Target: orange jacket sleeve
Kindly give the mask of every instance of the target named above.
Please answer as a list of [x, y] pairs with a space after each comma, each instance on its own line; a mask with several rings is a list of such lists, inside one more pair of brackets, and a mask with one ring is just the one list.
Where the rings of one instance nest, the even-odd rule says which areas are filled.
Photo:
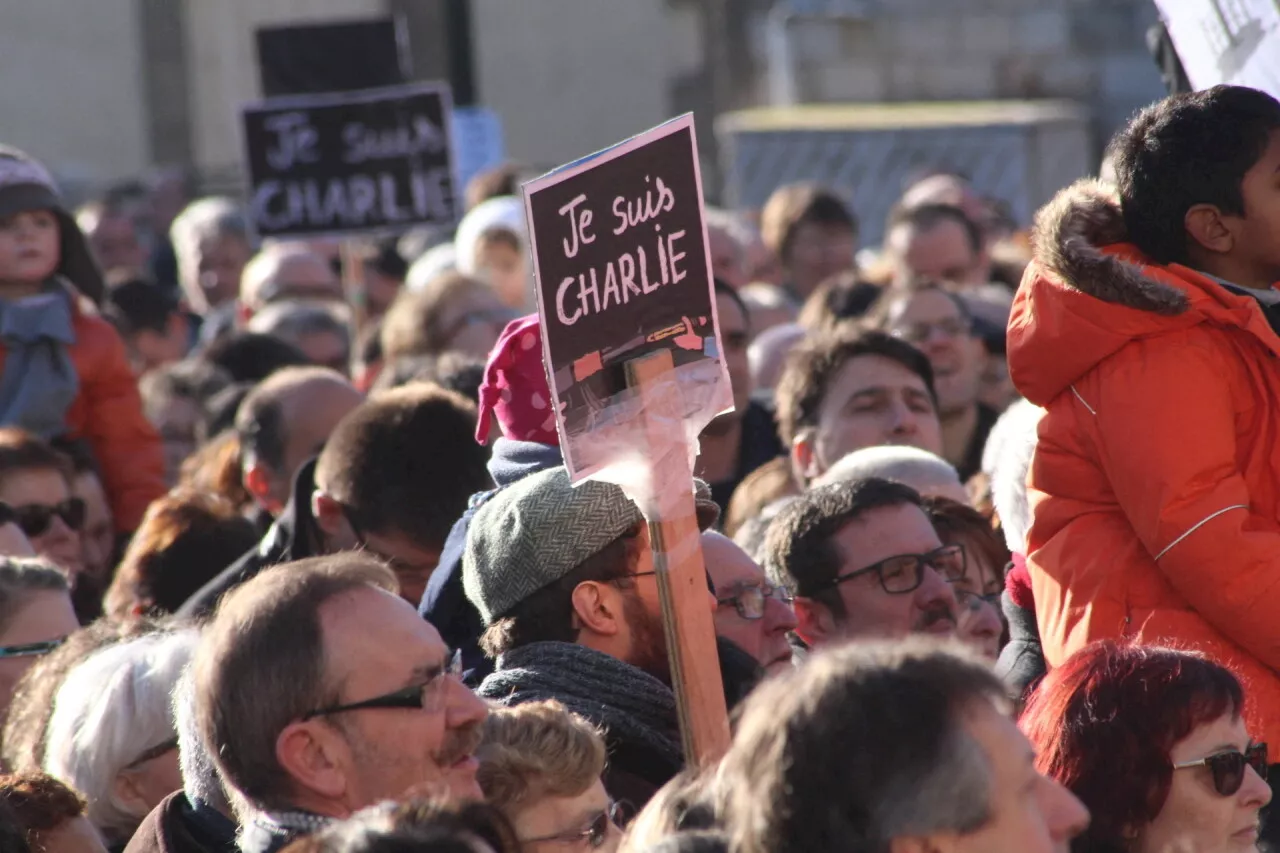
[[144, 415], [135, 377], [129, 365], [123, 343], [113, 328], [101, 321], [101, 325], [92, 331], [97, 340], [92, 348], [94, 363], [81, 371], [80, 390], [86, 407], [83, 435], [88, 441], [101, 469], [105, 488], [111, 503], [117, 532], [126, 533], [136, 530], [148, 505], [166, 492], [163, 446], [157, 433]]
[[[1195, 329], [1130, 343], [1124, 352], [1078, 387], [1080, 395], [1095, 412], [1101, 462], [1118, 501], [1140, 541], [1170, 584], [1206, 621], [1268, 667], [1280, 670], [1280, 522], [1251, 512], [1249, 488], [1237, 461], [1236, 418], [1241, 402], [1232, 390], [1246, 387], [1239, 352]], [[1256, 417], [1275, 417], [1272, 412], [1257, 412]]]

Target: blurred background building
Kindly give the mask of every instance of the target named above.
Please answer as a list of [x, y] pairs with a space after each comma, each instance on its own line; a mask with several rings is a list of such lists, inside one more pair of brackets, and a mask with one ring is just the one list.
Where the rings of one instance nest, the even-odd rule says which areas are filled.
[[271, 24], [404, 15], [416, 78], [449, 80], [502, 117], [507, 154], [538, 166], [553, 166], [633, 134], [681, 111], [696, 111], [712, 189], [717, 188], [723, 151], [716, 145], [713, 118], [722, 113], [784, 101], [815, 103], [1068, 99], [1083, 114], [1088, 159], [1095, 160], [1108, 134], [1136, 108], [1165, 94], [1144, 38], [1157, 13], [1149, 0], [326, 0], [0, 0], [0, 103], [4, 141], [37, 152], [72, 186], [99, 186], [163, 165], [191, 166], [206, 187], [234, 188], [240, 176], [239, 105], [260, 98], [254, 47], [254, 28]]

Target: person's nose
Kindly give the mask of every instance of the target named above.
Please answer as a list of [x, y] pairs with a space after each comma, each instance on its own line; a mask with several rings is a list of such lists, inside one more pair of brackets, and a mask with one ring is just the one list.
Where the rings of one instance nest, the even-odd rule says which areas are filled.
[[1242, 803], [1247, 808], [1263, 808], [1272, 800], [1272, 791], [1267, 781], [1263, 779], [1251, 766], [1246, 766], [1244, 783], [1242, 787], [1243, 797]]
[[1043, 791], [1041, 800], [1044, 819], [1051, 836], [1055, 841], [1067, 841], [1081, 834], [1089, 826], [1090, 818], [1088, 810], [1075, 794], [1052, 778], [1042, 777]]
[[993, 605], [982, 599], [974, 599], [960, 616], [960, 620], [963, 624], [967, 633], [977, 638], [997, 638], [1003, 633], [1003, 624], [998, 613]]
[[794, 630], [797, 626], [797, 619], [791, 606], [776, 598], [768, 598], [765, 602], [764, 617], [766, 625], [765, 629], [767, 634], [785, 633]]
[[458, 679], [450, 677], [450, 697], [447, 709], [447, 724], [449, 728], [459, 728], [469, 725], [482, 723], [487, 717], [489, 712], [487, 704], [469, 688]]
[[891, 403], [889, 412], [891, 431], [894, 436], [908, 436], [915, 435], [918, 431], [918, 417], [902, 398], [897, 398]]
[[929, 610], [945, 606], [952, 616], [953, 624], [956, 620], [957, 604], [952, 585], [943, 578], [932, 566], [926, 565], [923, 570], [921, 584], [916, 593], [917, 606], [922, 610]]

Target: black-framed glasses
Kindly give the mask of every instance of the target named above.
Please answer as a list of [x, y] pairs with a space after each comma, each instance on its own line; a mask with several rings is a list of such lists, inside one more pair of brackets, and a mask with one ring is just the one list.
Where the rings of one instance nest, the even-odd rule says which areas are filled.
[[717, 599], [717, 604], [721, 606], [733, 605], [741, 619], [756, 620], [763, 618], [768, 598], [774, 598], [789, 605], [793, 596], [783, 587], [767, 582], [744, 584], [738, 587], [733, 594]]
[[1268, 748], [1266, 743], [1258, 743], [1250, 746], [1244, 752], [1232, 751], [1215, 754], [1202, 759], [1172, 765], [1174, 770], [1202, 767], [1208, 767], [1212, 774], [1213, 787], [1220, 796], [1233, 796], [1239, 791], [1243, 784], [1247, 767], [1252, 767], [1263, 781], [1267, 781], [1268, 771]]
[[832, 587], [844, 582], [872, 573], [877, 574], [882, 589], [889, 594], [907, 594], [915, 591], [922, 584], [926, 565], [933, 568], [947, 581], [953, 583], [965, 577], [966, 565], [965, 549], [962, 544], [950, 544], [925, 554], [908, 554], [892, 556], [866, 567], [833, 578], [825, 587]]
[[57, 648], [65, 642], [65, 636], [50, 640], [9, 646], [0, 646], [0, 659], [7, 658], [41, 656], [48, 654]]
[[125, 770], [133, 769], [158, 758], [177, 749], [180, 741], [176, 735], [146, 750], [124, 767]]
[[626, 804], [620, 801], [611, 803], [608, 808], [595, 814], [584, 829], [546, 836], [524, 839], [520, 839], [520, 844], [551, 843], [575, 844], [584, 842], [593, 849], [602, 847], [608, 839], [610, 827], [620, 827], [625, 818]]
[[891, 330], [891, 335], [914, 344], [919, 344], [929, 339], [935, 331], [941, 332], [943, 336], [950, 338], [969, 336], [973, 332], [973, 321], [963, 317], [956, 317], [933, 322], [923, 322], [903, 324]]
[[463, 671], [463, 661], [460, 651], [455, 651], [448, 664], [431, 673], [422, 682], [370, 699], [320, 708], [309, 712], [302, 717], [303, 722], [319, 717], [365, 709], [418, 709], [430, 712], [437, 712], [443, 708], [447, 681], [450, 677], [460, 681]]
[[42, 536], [48, 531], [55, 516], [61, 518], [68, 528], [74, 531], [80, 531], [86, 518], [87, 506], [82, 499], [73, 497], [54, 505], [28, 504], [12, 507], [14, 521], [29, 538]]

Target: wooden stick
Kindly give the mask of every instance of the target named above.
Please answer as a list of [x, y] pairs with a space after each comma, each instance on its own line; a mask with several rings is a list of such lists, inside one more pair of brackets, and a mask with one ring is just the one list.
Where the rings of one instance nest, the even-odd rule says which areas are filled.
[[680, 424], [682, 412], [672, 411], [678, 401], [657, 395], [655, 385], [670, 378], [673, 368], [671, 351], [662, 350], [626, 363], [628, 384], [641, 395], [644, 430], [648, 440], [654, 487], [669, 490], [662, 503], [666, 517], [646, 517], [650, 539], [686, 762], [691, 766], [707, 767], [719, 760], [728, 749], [730, 736], [707, 581], [693, 491], [693, 480], [683, 435], [671, 435], [672, 424]]
[[342, 273], [342, 281], [348, 304], [351, 310], [353, 333], [352, 337], [354, 350], [354, 341], [363, 329], [367, 319], [367, 297], [364, 278], [364, 265], [360, 242], [354, 238], [342, 239], [339, 245]]

